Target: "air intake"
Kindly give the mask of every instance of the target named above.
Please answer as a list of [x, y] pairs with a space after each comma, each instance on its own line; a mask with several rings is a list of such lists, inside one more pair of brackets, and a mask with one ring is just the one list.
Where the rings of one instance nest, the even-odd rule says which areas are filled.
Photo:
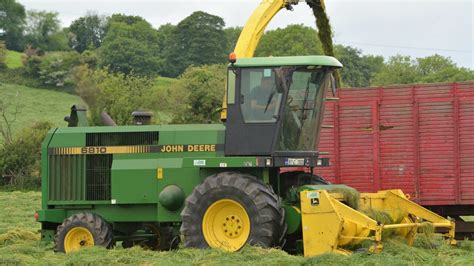
[[159, 132], [155, 131], [148, 132], [125, 132], [103, 133], [86, 133], [86, 146], [119, 146], [142, 145], [158, 145], [159, 136]]

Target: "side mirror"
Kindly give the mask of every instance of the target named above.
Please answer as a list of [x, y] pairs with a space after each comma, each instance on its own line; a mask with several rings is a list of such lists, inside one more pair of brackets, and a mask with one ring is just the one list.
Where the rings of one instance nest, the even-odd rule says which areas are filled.
[[331, 84], [332, 92], [334, 97], [336, 97], [337, 92], [336, 85], [336, 81], [334, 77], [333, 73], [330, 74]]

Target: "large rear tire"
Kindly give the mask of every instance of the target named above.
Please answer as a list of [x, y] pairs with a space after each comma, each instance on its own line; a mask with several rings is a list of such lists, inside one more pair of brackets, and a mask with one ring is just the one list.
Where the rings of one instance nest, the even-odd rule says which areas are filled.
[[209, 177], [200, 185], [196, 187], [186, 201], [185, 207], [181, 213], [182, 221], [181, 232], [185, 247], [204, 248], [218, 248], [230, 251], [237, 251], [246, 244], [264, 247], [283, 247], [286, 231], [285, 215], [279, 197], [274, 193], [272, 188], [251, 175], [233, 172], [223, 172]]
[[112, 229], [110, 225], [97, 215], [90, 213], [78, 213], [66, 218], [62, 224], [57, 229], [54, 240], [55, 244], [54, 250], [57, 252], [70, 253], [68, 252], [76, 251], [82, 248], [92, 246], [102, 246], [108, 248], [113, 247], [114, 243]]

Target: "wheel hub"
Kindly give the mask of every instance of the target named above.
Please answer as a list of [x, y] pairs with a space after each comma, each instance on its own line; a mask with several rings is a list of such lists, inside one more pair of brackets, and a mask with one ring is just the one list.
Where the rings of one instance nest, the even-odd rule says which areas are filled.
[[74, 227], [67, 233], [64, 239], [64, 244], [65, 252], [67, 253], [73, 251], [75, 251], [83, 247], [94, 246], [94, 240], [92, 234], [87, 228], [81, 227]]
[[229, 215], [224, 219], [222, 227], [224, 234], [231, 238], [236, 238], [241, 235], [242, 231], [242, 222], [241, 218], [237, 215]]

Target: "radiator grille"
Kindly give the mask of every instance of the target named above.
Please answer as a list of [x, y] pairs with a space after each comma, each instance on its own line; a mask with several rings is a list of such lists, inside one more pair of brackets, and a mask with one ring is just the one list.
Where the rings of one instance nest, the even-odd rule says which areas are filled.
[[86, 159], [86, 166], [87, 164], [86, 174], [87, 200], [111, 200], [111, 177], [112, 155], [88, 155]]
[[141, 145], [158, 145], [159, 136], [159, 132], [153, 131], [148, 132], [128, 132], [106, 133], [86, 133], [86, 146], [118, 146]]
[[49, 200], [56, 201], [90, 201], [111, 200], [111, 170], [113, 155], [51, 155], [49, 158]]
[[84, 155], [54, 155], [49, 157], [49, 199], [59, 201], [71, 201], [84, 200], [85, 198], [85, 157]]

